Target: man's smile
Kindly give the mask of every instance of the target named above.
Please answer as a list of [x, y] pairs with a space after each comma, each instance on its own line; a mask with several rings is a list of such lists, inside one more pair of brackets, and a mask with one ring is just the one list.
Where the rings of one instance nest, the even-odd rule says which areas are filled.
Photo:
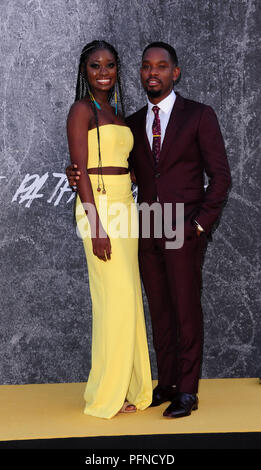
[[154, 79], [150, 78], [152, 79], [149, 79], [146, 81], [148, 85], [153, 86], [157, 85], [161, 83], [158, 79], [152, 78]]

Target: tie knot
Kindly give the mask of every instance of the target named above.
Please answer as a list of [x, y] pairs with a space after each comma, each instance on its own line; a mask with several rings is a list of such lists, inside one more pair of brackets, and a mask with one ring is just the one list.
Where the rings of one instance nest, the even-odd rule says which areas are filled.
[[152, 107], [152, 110], [157, 117], [160, 109], [159, 107], [155, 105], [155, 106]]

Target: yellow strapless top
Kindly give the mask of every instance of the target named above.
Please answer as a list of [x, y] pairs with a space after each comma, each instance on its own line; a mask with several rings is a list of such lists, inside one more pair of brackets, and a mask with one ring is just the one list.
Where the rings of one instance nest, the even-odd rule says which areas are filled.
[[[102, 167], [111, 166], [128, 168], [128, 163], [127, 161], [129, 154], [133, 147], [133, 135], [129, 127], [115, 124], [107, 124], [99, 127], [100, 139], [100, 147], [102, 163]], [[96, 127], [88, 131], [88, 157], [87, 168], [94, 168], [98, 167], [98, 146], [97, 131]]]

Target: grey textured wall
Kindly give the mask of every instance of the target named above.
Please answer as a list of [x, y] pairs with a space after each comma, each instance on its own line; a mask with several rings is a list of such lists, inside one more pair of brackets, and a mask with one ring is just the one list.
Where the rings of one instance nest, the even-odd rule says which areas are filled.
[[[177, 88], [184, 96], [212, 105], [217, 112], [227, 147], [233, 178], [233, 186], [227, 206], [205, 258], [203, 300], [205, 320], [205, 338], [202, 377], [238, 377], [257, 376], [261, 373], [260, 308], [260, 129], [257, 122], [261, 111], [259, 80], [261, 75], [260, 48], [260, 2], [253, 0], [149, 0], [91, 0], [0, 0], [1, 34], [0, 142], [1, 146], [1, 301], [0, 383], [32, 383], [85, 381], [90, 367], [91, 307], [88, 286], [88, 274], [81, 240], [77, 238], [72, 221], [73, 196], [66, 186], [64, 170], [69, 161], [65, 126], [67, 113], [74, 96], [79, 54], [83, 45], [96, 38], [106, 39], [116, 46], [122, 59], [127, 110], [129, 114], [143, 105], [145, 97], [139, 83], [139, 67], [142, 49], [153, 40], [165, 40], [176, 47], [182, 69], [182, 79]], [[152, 345], [150, 320], [146, 306], [146, 316], [153, 373], [156, 378], [155, 358]]]

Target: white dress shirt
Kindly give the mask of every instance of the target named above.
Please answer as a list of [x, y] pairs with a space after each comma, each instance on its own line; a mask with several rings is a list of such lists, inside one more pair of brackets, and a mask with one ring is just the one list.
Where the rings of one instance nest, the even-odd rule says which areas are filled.
[[[163, 142], [170, 115], [174, 105], [176, 99], [176, 95], [173, 89], [170, 94], [156, 105], [160, 108], [159, 115], [161, 126], [161, 147]], [[151, 108], [155, 105], [148, 100], [148, 107], [146, 119], [146, 129], [148, 140], [150, 144], [151, 148], [152, 148], [153, 137], [152, 132], [152, 126], [154, 119], [155, 115]]]

